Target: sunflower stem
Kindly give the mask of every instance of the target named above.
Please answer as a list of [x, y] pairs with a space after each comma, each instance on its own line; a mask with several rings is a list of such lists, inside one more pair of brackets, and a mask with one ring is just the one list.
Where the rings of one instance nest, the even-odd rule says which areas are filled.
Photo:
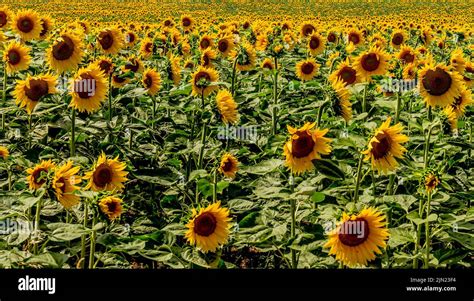
[[[290, 199], [290, 205], [291, 225], [290, 232], [292, 242], [296, 237], [296, 201], [294, 198]], [[292, 268], [295, 269], [297, 268], [297, 263], [296, 250], [292, 249], [290, 249], [291, 254], [291, 258]], [[289, 185], [290, 183], [290, 190], [292, 194], [294, 190], [294, 179], [292, 174], [290, 174]]]
[[153, 126], [155, 121], [156, 115], [156, 100], [155, 96], [151, 95], [152, 103], [152, 115], [153, 119], [152, 124]]
[[232, 73], [231, 90], [232, 95], [234, 98], [235, 94], [235, 84], [236, 74], [237, 58], [239, 56], [236, 56], [235, 60], [234, 58]]
[[429, 154], [428, 156], [430, 145], [430, 140], [432, 132], [432, 131], [438, 124], [437, 122], [430, 127], [426, 136], [425, 135], [425, 140], [424, 159], [424, 167], [425, 169], [428, 168], [429, 162]]
[[396, 105], [395, 124], [399, 122], [400, 113], [401, 109], [401, 97], [400, 92], [396, 92], [396, 96], [397, 100]]
[[[84, 233], [81, 237], [81, 267], [84, 268], [87, 266], [86, 263], [86, 239], [87, 239], [85, 234]], [[86, 203], [84, 203], [84, 209], [83, 224], [84, 228], [87, 228], [88, 222], [88, 204]]]
[[40, 216], [42, 204], [42, 199], [40, 198], [36, 204], [35, 223], [35, 237], [38, 241], [35, 243], [34, 248], [34, 254], [37, 255], [38, 255], [39, 238], [40, 224]]
[[[96, 232], [97, 231], [93, 230], [92, 231], [90, 238], [90, 244], [89, 269], [93, 269], [94, 268], [95, 250], [95, 246]], [[91, 228], [93, 229], [94, 227], [96, 223], [96, 215], [94, 211], [92, 211], [92, 214], [93, 216]]]
[[319, 128], [321, 125], [321, 121], [324, 110], [326, 106], [326, 105], [330, 102], [326, 101], [322, 104], [321, 105], [318, 110], [317, 121], [317, 127]]
[[217, 179], [218, 181], [217, 167], [214, 171], [213, 180], [213, 203], [216, 203], [217, 201]]
[[427, 203], [425, 227], [425, 233], [426, 241], [425, 245], [426, 245], [425, 253], [424, 268], [429, 268], [430, 247], [431, 242], [430, 239], [430, 233], [429, 220], [431, 200], [431, 191], [427, 191]]
[[112, 84], [112, 72], [109, 77], [108, 88], [108, 121], [110, 122], [112, 119]]
[[361, 154], [359, 159], [357, 171], [356, 178], [356, 184], [354, 194], [354, 200], [355, 204], [358, 200], [359, 196], [359, 194], [360, 180], [362, 168], [363, 162], [363, 155]]
[[274, 78], [273, 95], [274, 99], [273, 100], [272, 112], [271, 117], [272, 115], [272, 135], [276, 135], [277, 129], [277, 106], [276, 108], [278, 101], [278, 72], [279, 74], [278, 67], [278, 59], [275, 55], [275, 71]]
[[432, 113], [432, 107], [430, 106], [428, 106], [428, 112], [427, 116], [429, 121], [431, 122], [433, 118]]
[[[7, 82], [7, 72], [6, 68], [7, 64], [5, 61], [3, 70], [4, 72], [3, 77], [3, 81], [2, 100], [2, 106], [4, 106], [6, 102], [6, 98]], [[5, 114], [3, 111], [1, 114], [1, 122], [2, 130], [6, 129], [5, 128]]]
[[71, 132], [70, 149], [70, 153], [71, 157], [74, 157], [75, 155], [75, 136], [76, 118], [76, 112], [75, 108], [72, 108], [71, 119], [72, 124], [71, 128]]
[[389, 184], [387, 189], [388, 193], [388, 195], [393, 195], [395, 192], [393, 188], [394, 188], [395, 176], [395, 174], [391, 174], [389, 177]]
[[[367, 110], [367, 85], [364, 85], [363, 97], [362, 102], [362, 111], [364, 114]], [[366, 118], [365, 116], [364, 121]]]
[[372, 167], [372, 183], [373, 195], [375, 201], [376, 199], [376, 179], [374, 170]]

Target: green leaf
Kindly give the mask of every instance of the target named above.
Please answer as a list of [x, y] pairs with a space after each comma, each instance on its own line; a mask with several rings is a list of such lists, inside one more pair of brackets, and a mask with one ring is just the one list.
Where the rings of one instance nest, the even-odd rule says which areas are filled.
[[345, 177], [344, 173], [334, 161], [327, 159], [315, 159], [317, 160], [312, 160], [313, 165], [315, 166], [316, 170], [330, 179], [337, 180], [341, 180], [345, 178]]
[[316, 202], [314, 203], [319, 203], [324, 201], [325, 199], [325, 194], [324, 194], [320, 192], [314, 192], [311, 197], [311, 201]]

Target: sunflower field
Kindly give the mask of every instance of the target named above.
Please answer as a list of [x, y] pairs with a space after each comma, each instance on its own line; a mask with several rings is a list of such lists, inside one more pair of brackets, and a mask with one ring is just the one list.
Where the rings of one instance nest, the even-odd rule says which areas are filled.
[[236, 0], [179, 1], [109, 0], [40, 1], [2, 0], [0, 7], [0, 116], [0, 268], [146, 269], [193, 268], [246, 269], [333, 268], [472, 268], [474, 256], [474, 208], [473, 111], [474, 63], [474, 8], [471, 1], [258, 1]]

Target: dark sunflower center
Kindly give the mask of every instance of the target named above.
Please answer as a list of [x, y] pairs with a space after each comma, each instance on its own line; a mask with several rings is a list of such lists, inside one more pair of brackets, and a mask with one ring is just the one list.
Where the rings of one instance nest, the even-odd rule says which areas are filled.
[[195, 77], [195, 85], [199, 88], [206, 88], [211, 79], [209, 74], [206, 72], [199, 72]]
[[21, 62], [21, 57], [20, 53], [16, 50], [13, 49], [8, 52], [8, 61], [11, 65], [15, 65]]
[[402, 44], [403, 42], [403, 35], [400, 33], [396, 33], [392, 38], [392, 43], [397, 46]]
[[191, 24], [191, 20], [188, 18], [184, 18], [182, 22], [183, 26], [186, 27], [190, 26]]
[[109, 213], [114, 213], [118, 210], [118, 206], [117, 206], [118, 204], [116, 202], [112, 201], [113, 202], [108, 202], [107, 205], [107, 209]]
[[203, 66], [208, 66], [210, 62], [210, 59], [208, 55], [204, 55], [203, 60], [204, 61]]
[[135, 40], [135, 35], [133, 33], [129, 33], [128, 35], [128, 39], [129, 43], [133, 43]]
[[4, 11], [0, 11], [0, 27], [3, 27], [7, 22], [7, 16], [5, 12]]
[[327, 38], [328, 41], [332, 43], [336, 41], [336, 35], [334, 33], [330, 33]]
[[458, 96], [460, 97], [456, 97], [454, 102], [452, 103], [452, 107], [455, 109], [459, 108], [461, 105], [463, 101], [463, 100], [462, 96]]
[[42, 31], [40, 32], [40, 36], [43, 36], [48, 32], [49, 28], [47, 23], [43, 20], [42, 25]]
[[433, 188], [437, 186], [437, 178], [435, 176], [431, 175], [430, 175], [426, 184], [427, 187], [429, 188]]
[[165, 26], [169, 27], [171, 25], [171, 21], [170, 20], [166, 20], [164, 23]]
[[292, 142], [292, 155], [297, 158], [302, 158], [307, 156], [312, 152], [315, 145], [315, 143], [312, 137], [308, 132], [304, 131], [302, 132], [297, 132], [296, 135], [298, 135], [298, 139], [293, 139]]
[[95, 78], [89, 74], [85, 73], [87, 74], [83, 74], [79, 77], [81, 78], [77, 88], [75, 85], [75, 89], [79, 91], [75, 91], [79, 96], [79, 97], [83, 99], [87, 99], [93, 96], [94, 95], [90, 93], [93, 91], [89, 91], [89, 87], [92, 87], [92, 81], [95, 81]]
[[243, 25], [243, 26], [244, 29], [248, 29], [250, 27], [250, 23], [249, 22], [245, 22]]
[[32, 20], [28, 17], [22, 17], [24, 18], [20, 18], [17, 22], [17, 27], [21, 32], [28, 33], [33, 30], [34, 26], [34, 24]]
[[269, 62], [265, 62], [263, 67], [269, 69], [273, 69], [273, 67], [271, 63]]
[[145, 51], [149, 53], [151, 53], [153, 50], [153, 44], [148, 42], [145, 46]]
[[314, 70], [314, 65], [311, 63], [304, 63], [301, 68], [302, 73], [306, 75], [311, 75]]
[[38, 101], [44, 96], [48, 94], [48, 84], [46, 81], [39, 79], [33, 79], [29, 80], [29, 88], [25, 86], [24, 89], [26, 95], [30, 100], [34, 101]]
[[75, 46], [73, 41], [69, 37], [65, 36], [63, 36], [61, 41], [57, 43], [53, 46], [52, 53], [54, 58], [61, 61], [63, 60], [67, 60], [68, 59], [73, 55]]
[[109, 62], [105, 60], [101, 60], [99, 63], [99, 66], [100, 70], [107, 74], [109, 73], [112, 67], [112, 64]]
[[414, 60], [415, 56], [410, 52], [406, 52], [402, 54], [401, 59], [406, 63], [412, 63]]
[[209, 213], [210, 212], [205, 212], [195, 218], [194, 223], [194, 232], [199, 235], [207, 237], [214, 233], [215, 230], [217, 226], [217, 221], [213, 214]]
[[452, 83], [452, 78], [447, 72], [440, 68], [436, 68], [435, 70], [428, 70], [425, 75], [422, 81], [424, 87], [428, 93], [434, 96], [438, 96], [442, 95], [447, 92], [450, 88]]
[[225, 52], [228, 48], [228, 42], [225, 40], [220, 40], [218, 43], [218, 48], [220, 52]]
[[224, 166], [222, 168], [224, 172], [227, 172], [232, 170], [233, 166], [233, 165], [232, 161], [228, 159], [224, 164]]
[[46, 173], [49, 171], [45, 168], [39, 168], [35, 170], [34, 171], [32, 175], [34, 183], [41, 185], [45, 183], [46, 182], [46, 178], [43, 177], [43, 179], [41, 176], [43, 172]]
[[107, 49], [111, 48], [114, 43], [114, 40], [112, 35], [110, 32], [104, 31], [106, 32], [101, 32], [99, 35], [99, 42], [104, 50], [109, 50]]
[[304, 35], [307, 36], [311, 34], [312, 34], [312, 33], [314, 30], [315, 29], [314, 26], [310, 25], [304, 25], [303, 30]]
[[349, 34], [349, 36], [348, 40], [354, 44], [355, 45], [356, 45], [360, 42], [360, 38], [358, 34], [354, 33], [350, 33], [352, 34]]
[[362, 67], [367, 71], [372, 71], [377, 70], [380, 64], [380, 61], [377, 55], [377, 54], [374, 53], [364, 54], [361, 60]]
[[133, 60], [128, 62], [125, 64], [125, 69], [128, 70], [133, 71], [131, 72], [136, 72], [138, 71], [140, 66], [138, 61], [137, 60]]
[[148, 90], [152, 85], [153, 81], [151, 76], [148, 74], [147, 74], [144, 81], [145, 86]]
[[118, 84], [125, 82], [126, 80], [126, 79], [121, 77], [117, 75], [115, 75], [114, 77], [113, 75], [113, 79], [116, 83], [120, 83]]
[[338, 236], [341, 243], [347, 246], [354, 247], [359, 245], [363, 243], [368, 239], [369, 235], [369, 224], [365, 219], [361, 218], [357, 218], [357, 219], [344, 222], [341, 226]]
[[339, 71], [338, 76], [341, 77], [344, 82], [349, 85], [355, 82], [356, 80], [356, 70], [350, 67], [344, 67]]
[[203, 50], [204, 49], [208, 48], [210, 45], [210, 41], [207, 39], [203, 39], [202, 41], [201, 39], [200, 46]]
[[372, 145], [372, 153], [374, 157], [374, 159], [379, 159], [385, 157], [388, 153], [390, 149], [391, 145], [391, 142], [389, 137], [382, 133], [383, 134], [378, 134], [376, 137], [379, 142], [373, 141], [371, 145]]
[[309, 44], [311, 49], [317, 49], [319, 47], [320, 43], [319, 39], [317, 38], [313, 38], [311, 39]]
[[102, 164], [98, 167], [97, 167], [93, 175], [93, 180], [95, 185], [99, 187], [104, 187], [108, 184], [112, 182], [113, 173], [112, 172], [111, 167], [106, 164]]

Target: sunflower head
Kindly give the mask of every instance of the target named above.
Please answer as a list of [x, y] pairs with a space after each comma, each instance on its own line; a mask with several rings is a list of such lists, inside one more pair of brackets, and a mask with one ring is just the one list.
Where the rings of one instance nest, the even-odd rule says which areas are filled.
[[132, 71], [130, 72], [137, 73], [142, 73], [144, 68], [143, 62], [138, 58], [134, 56], [130, 56], [122, 67], [122, 70], [125, 72]]
[[9, 25], [11, 22], [13, 17], [13, 13], [5, 6], [1, 7], [0, 8], [0, 29], [6, 29]]
[[313, 59], [306, 59], [308, 60], [300, 61], [296, 66], [296, 75], [303, 81], [307, 81], [313, 79], [314, 77], [317, 73], [319, 69], [320, 65], [316, 63], [317, 62]]
[[4, 146], [0, 146], [0, 156], [3, 160], [7, 160], [10, 154], [8, 148]]
[[161, 86], [161, 78], [159, 72], [156, 71], [152, 69], [147, 69], [144, 73], [143, 75], [142, 82], [149, 95], [156, 95], [156, 94], [159, 90]]
[[302, 24], [300, 29], [300, 33], [302, 37], [307, 37], [311, 35], [316, 29], [310, 22], [306, 22]]
[[337, 116], [341, 116], [348, 123], [352, 117], [352, 105], [349, 99], [350, 95], [345, 83], [342, 79], [336, 77], [335, 81], [331, 82], [333, 92], [334, 92], [331, 98], [332, 102], [332, 107], [334, 111]]
[[450, 62], [452, 68], [461, 74], [464, 72], [466, 66], [466, 62], [462, 49], [456, 49], [451, 53]]
[[234, 40], [232, 36], [228, 35], [219, 39], [217, 43], [217, 49], [222, 56], [227, 57], [232, 51], [235, 46]]
[[57, 77], [47, 74], [32, 77], [29, 74], [26, 79], [17, 81], [15, 88], [12, 94], [15, 98], [16, 103], [20, 108], [24, 107], [30, 115], [36, 106], [45, 96], [56, 93], [56, 85]]
[[207, 67], [210, 68], [214, 66], [214, 62], [217, 58], [217, 54], [216, 51], [210, 48], [206, 48], [206, 49], [202, 51], [201, 58], [201, 64], [203, 67]]
[[54, 170], [55, 166], [55, 164], [50, 160], [43, 160], [38, 164], [32, 168], [27, 169], [27, 180], [29, 184], [29, 188], [32, 190], [36, 190], [40, 188], [48, 181], [49, 173]]
[[235, 178], [237, 172], [239, 168], [238, 167], [239, 163], [236, 157], [229, 153], [226, 153], [222, 156], [219, 168], [219, 172], [225, 176], [226, 177], [231, 178]]
[[52, 44], [47, 52], [46, 56], [51, 68], [59, 72], [69, 71], [77, 68], [81, 61], [83, 56], [83, 44], [77, 34], [73, 32], [63, 32]]
[[254, 68], [255, 67], [256, 59], [256, 53], [254, 47], [250, 44], [246, 42], [241, 45], [240, 44], [239, 50], [234, 52], [234, 58], [236, 58], [236, 68], [240, 71], [248, 71]]
[[195, 23], [194, 20], [191, 16], [185, 15], [181, 17], [181, 25], [183, 29], [185, 32], [189, 32], [193, 30], [194, 28]]
[[123, 209], [122, 205], [123, 201], [119, 198], [114, 196], [109, 196], [102, 198], [99, 202], [99, 207], [101, 211], [108, 219], [112, 221], [120, 217], [122, 213]]
[[216, 202], [204, 208], [199, 209], [199, 211], [193, 209], [191, 218], [186, 226], [188, 229], [185, 236], [189, 244], [195, 245], [204, 252], [215, 252], [219, 246], [223, 245], [227, 242], [230, 232], [230, 223], [229, 210], [225, 208], [222, 208], [220, 202]]
[[362, 152], [362, 153], [366, 155], [364, 160], [371, 160], [372, 168], [383, 173], [394, 170], [398, 167], [398, 163], [396, 159], [401, 159], [406, 151], [406, 149], [401, 144], [408, 142], [409, 138], [405, 135], [401, 133], [403, 130], [403, 126], [399, 123], [393, 126], [390, 126], [391, 118], [389, 117], [376, 131], [374, 136], [370, 140], [368, 144], [368, 149]]
[[347, 40], [348, 44], [353, 44], [354, 46], [358, 46], [363, 44], [364, 43], [364, 39], [363, 35], [359, 30], [355, 29], [351, 29], [348, 33], [347, 36]]
[[123, 46], [123, 38], [120, 32], [117, 28], [110, 28], [108, 29], [103, 30], [98, 34], [97, 39], [99, 48], [105, 53], [108, 54], [114, 54], [118, 53]]
[[335, 255], [336, 260], [340, 261], [346, 266], [351, 267], [366, 266], [368, 263], [376, 258], [376, 254], [381, 254], [386, 245], [389, 235], [386, 223], [386, 218], [383, 213], [374, 208], [370, 207], [363, 209], [358, 215], [349, 215], [344, 212], [341, 220], [336, 228], [329, 233], [327, 243], [323, 246], [329, 249], [329, 255]]
[[272, 59], [268, 58], [265, 58], [261, 65], [261, 68], [265, 70], [265, 69], [268, 70], [273, 70], [275, 67]]
[[441, 182], [439, 176], [439, 174], [434, 170], [430, 169], [425, 172], [423, 176], [422, 183], [427, 193], [428, 192], [429, 193], [435, 190], [440, 183]]
[[338, 78], [339, 78], [347, 85], [351, 85], [360, 82], [360, 78], [357, 74], [357, 70], [352, 67], [348, 59], [344, 60], [346, 61], [340, 63], [337, 67], [335, 71], [329, 76], [329, 81], [334, 81]]
[[322, 36], [318, 33], [314, 33], [309, 37], [308, 42], [308, 46], [307, 44], [310, 53], [314, 56], [319, 54], [324, 50], [325, 46], [325, 42]]
[[145, 58], [149, 58], [155, 51], [155, 46], [153, 40], [149, 38], [144, 38], [146, 39], [143, 39], [140, 45], [140, 50], [141, 56]]
[[388, 68], [389, 55], [383, 51], [376, 47], [371, 47], [371, 49], [367, 51], [362, 53], [356, 58], [354, 63], [354, 67], [357, 72], [359, 77], [363, 78], [368, 81], [374, 75], [381, 75], [385, 74]]
[[455, 98], [459, 96], [461, 91], [462, 78], [456, 71], [449, 71], [445, 65], [439, 64], [435, 66], [432, 64], [428, 64], [418, 71], [419, 85], [419, 89], [420, 93], [427, 105], [434, 107], [437, 106], [445, 107], [454, 102]]
[[169, 58], [169, 60], [167, 70], [168, 79], [172, 80], [175, 86], [178, 86], [181, 80], [181, 72], [180, 61], [180, 57], [176, 56], [172, 54]]
[[454, 113], [456, 118], [459, 118], [464, 115], [465, 112], [467, 107], [472, 104], [473, 100], [472, 99], [472, 93], [470, 89], [463, 88], [460, 93], [458, 97], [455, 97], [454, 101], [444, 109], [448, 115], [449, 115], [451, 111]]
[[91, 171], [85, 173], [84, 179], [89, 182], [84, 189], [90, 189], [94, 191], [119, 191], [123, 190], [124, 186], [124, 182], [128, 180], [126, 177], [128, 173], [125, 169], [127, 163], [119, 161], [118, 156], [114, 159], [110, 159], [106, 157], [105, 153], [102, 152], [98, 159], [95, 163]]
[[396, 31], [392, 33], [390, 41], [392, 46], [396, 48], [399, 48], [402, 44], [406, 42], [406, 35], [404, 31], [396, 30], [398, 31]]
[[416, 58], [416, 54], [414, 50], [409, 46], [407, 46], [403, 45], [405, 46], [401, 46], [400, 50], [397, 55], [397, 57], [403, 64], [407, 64], [414, 63]]
[[284, 144], [284, 154], [286, 158], [285, 164], [294, 174], [300, 174], [315, 169], [312, 160], [321, 158], [321, 155], [328, 155], [331, 151], [331, 147], [329, 144], [332, 140], [324, 136], [328, 133], [328, 129], [321, 130], [317, 129], [313, 129], [316, 124], [314, 123], [306, 123], [302, 128], [294, 128], [288, 125], [288, 131], [290, 135], [290, 139]]
[[75, 193], [81, 189], [75, 185], [81, 182], [81, 177], [76, 174], [79, 172], [80, 167], [73, 167], [72, 161], [68, 161], [68, 162], [56, 168], [55, 171], [52, 182], [52, 188], [54, 189], [57, 200], [66, 208], [70, 208], [75, 205], [79, 203], [79, 197]]
[[51, 17], [47, 16], [42, 16], [41, 19], [42, 29], [40, 33], [40, 38], [42, 39], [46, 39], [51, 32], [53, 28], [54, 24], [54, 20]]
[[214, 42], [212, 37], [209, 35], [206, 34], [202, 36], [199, 42], [199, 48], [202, 50], [204, 50], [208, 48], [212, 48], [214, 46]]
[[218, 85], [213, 84], [218, 81], [219, 77], [218, 72], [213, 69], [200, 66], [193, 74], [191, 80], [192, 90], [192, 94], [195, 95], [207, 97], [209, 94], [218, 89]]
[[27, 41], [40, 38], [40, 34], [42, 30], [41, 21], [39, 15], [35, 12], [31, 10], [22, 10], [17, 12], [13, 18], [12, 23], [12, 27], [13, 31], [19, 35], [23, 40]]
[[81, 112], [86, 112], [91, 113], [97, 111], [105, 100], [108, 90], [107, 81], [102, 71], [94, 65], [92, 65], [87, 68], [80, 69], [76, 74], [72, 82], [72, 90], [71, 92], [72, 98], [70, 106]]
[[101, 57], [100, 57], [90, 66], [94, 69], [100, 69], [105, 76], [109, 76], [113, 73], [114, 69], [114, 65], [112, 60], [110, 58], [103, 56]]
[[7, 45], [4, 51], [3, 55], [3, 59], [6, 65], [7, 73], [11, 74], [15, 72], [24, 70], [28, 68], [31, 61], [31, 58], [29, 54], [29, 48], [15, 41], [13, 41]]

